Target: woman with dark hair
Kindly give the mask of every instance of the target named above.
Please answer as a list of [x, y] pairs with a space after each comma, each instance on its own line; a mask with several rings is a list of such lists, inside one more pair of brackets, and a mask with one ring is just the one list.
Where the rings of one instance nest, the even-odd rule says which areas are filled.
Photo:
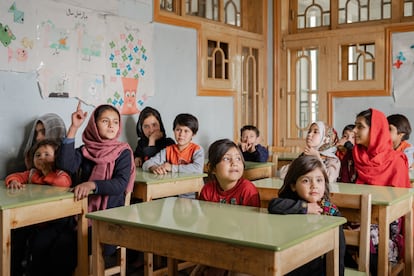
[[134, 152], [135, 164], [137, 167], [141, 167], [144, 162], [166, 147], [175, 143], [173, 139], [166, 137], [165, 129], [162, 121], [160, 113], [155, 109], [151, 107], [145, 107], [141, 112], [139, 116], [138, 121], [136, 125], [136, 130], [138, 138], [137, 146]]

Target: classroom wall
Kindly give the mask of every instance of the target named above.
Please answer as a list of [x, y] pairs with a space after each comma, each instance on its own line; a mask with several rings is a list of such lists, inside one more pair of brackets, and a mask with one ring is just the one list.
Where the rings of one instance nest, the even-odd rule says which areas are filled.
[[[197, 54], [197, 38], [195, 30], [154, 23], [155, 40], [154, 41], [155, 95], [147, 100], [144, 106], [151, 106], [160, 110], [169, 136], [173, 136], [172, 131], [172, 122], [177, 113], [188, 112], [198, 117], [201, 128], [193, 141], [201, 144], [206, 152], [210, 143], [217, 139], [224, 138], [232, 138], [233, 132], [233, 103], [232, 98], [224, 97], [200, 97], [196, 96], [197, 82], [196, 78], [197, 66], [196, 62]], [[7, 71], [0, 71], [0, 96], [4, 100], [0, 102], [0, 179], [4, 179], [7, 174], [23, 168], [23, 151], [27, 136], [36, 117], [49, 112], [58, 113], [69, 127], [70, 121], [70, 116], [76, 107], [77, 99], [41, 98], [36, 79], [36, 73], [18, 73]], [[394, 113], [403, 113], [414, 123], [414, 115], [413, 108], [401, 107], [395, 104], [392, 97], [357, 97], [353, 98], [335, 98], [333, 106], [333, 125], [339, 132], [347, 124], [354, 122], [356, 114], [365, 109], [371, 107], [380, 109], [387, 115]], [[142, 22], [148, 22], [152, 20], [152, 1], [126, 0], [107, 0], [103, 6], [100, 0], [81, 1], [75, 0], [58, 0], [61, 2], [85, 8], [92, 8], [130, 18]], [[137, 139], [135, 131], [135, 126], [138, 115], [123, 116], [123, 133], [121, 140], [126, 141], [135, 149]], [[268, 71], [268, 77], [269, 93], [268, 98], [269, 136], [271, 135], [272, 115], [272, 71]], [[272, 0], [268, 0], [269, 28], [269, 41], [267, 45], [270, 53], [272, 48], [271, 21]], [[77, 136], [76, 145], [82, 145], [80, 131]], [[82, 106], [89, 113], [94, 109], [90, 106]], [[269, 52], [268, 63], [272, 64], [272, 56]], [[267, 140], [272, 143], [271, 136]], [[412, 137], [409, 142], [414, 143]]]
[[[369, 108], [374, 108], [379, 110], [383, 112], [386, 116], [397, 113], [405, 115], [408, 118], [414, 131], [414, 109], [407, 107], [403, 107], [394, 102], [393, 98], [391, 97], [359, 97], [339, 98], [335, 98], [333, 106], [334, 106], [333, 114], [334, 116], [333, 121], [333, 125], [336, 130], [341, 133], [344, 126], [348, 124], [352, 124], [355, 122], [355, 118], [358, 113]], [[409, 141], [412, 144], [414, 144], [414, 133], [411, 134]]]
[[[198, 117], [200, 127], [194, 141], [202, 146], [207, 151], [209, 144], [219, 138], [233, 138], [233, 105], [232, 98], [222, 97], [197, 97], [196, 60], [197, 55], [196, 34], [195, 30], [154, 23], [154, 51], [155, 95], [147, 100], [144, 106], [151, 106], [160, 110], [168, 136], [173, 136], [172, 129], [172, 123], [176, 115], [183, 112], [191, 113]], [[49, 112], [58, 113], [69, 127], [71, 113], [75, 110], [77, 103], [76, 99], [41, 98], [36, 79], [36, 73], [18, 73], [6, 71], [0, 71], [0, 96], [4, 100], [0, 102], [0, 121], [1, 125], [0, 144], [0, 179], [4, 179], [6, 175], [12, 172], [23, 169], [23, 151], [29, 131], [36, 117]], [[100, 0], [86, 1], [63, 0], [58, 2], [63, 2], [85, 8], [95, 8], [101, 11], [113, 13], [143, 22], [152, 21], [152, 1], [118, 0], [105, 1], [105, 8]], [[121, 140], [126, 141], [135, 149], [137, 139], [135, 128], [138, 114], [123, 116], [123, 133]], [[77, 146], [82, 145], [80, 130], [76, 140]], [[83, 106], [90, 114], [94, 107]]]

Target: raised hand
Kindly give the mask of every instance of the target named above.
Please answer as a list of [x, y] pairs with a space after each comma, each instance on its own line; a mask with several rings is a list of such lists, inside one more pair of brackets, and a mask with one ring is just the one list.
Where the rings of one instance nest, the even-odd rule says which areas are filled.
[[72, 122], [67, 134], [67, 138], [75, 138], [76, 134], [77, 131], [82, 124], [85, 120], [87, 116], [87, 112], [84, 112], [81, 107], [81, 101], [79, 100], [76, 111], [72, 113], [71, 120], [72, 118]]

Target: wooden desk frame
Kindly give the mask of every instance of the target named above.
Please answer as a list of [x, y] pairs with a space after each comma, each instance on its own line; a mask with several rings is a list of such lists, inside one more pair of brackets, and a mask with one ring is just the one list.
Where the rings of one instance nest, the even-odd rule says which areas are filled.
[[[372, 204], [371, 222], [379, 225], [379, 231], [378, 260], [378, 275], [388, 275], [390, 270], [388, 258], [389, 247], [388, 242], [388, 238], [385, 239], [380, 237], [389, 237], [390, 232], [389, 227], [390, 223], [401, 217], [404, 217], [404, 236], [405, 242], [404, 263], [405, 265], [404, 270], [404, 274], [408, 276], [412, 276], [414, 272], [413, 255], [414, 257], [413, 248], [413, 234], [414, 226], [413, 214], [414, 206], [413, 197], [411, 196], [390, 205], [381, 205], [374, 202]], [[278, 188], [264, 187], [257, 187], [260, 195], [262, 207], [267, 207], [268, 202], [273, 198], [277, 196]], [[348, 184], [352, 186], [356, 184]]]
[[142, 199], [144, 202], [159, 198], [178, 195], [181, 194], [194, 192], [199, 193], [204, 184], [203, 177], [201, 176], [190, 179], [178, 180], [171, 179], [171, 181], [149, 185], [145, 182], [135, 181], [133, 193], [133, 197]]
[[[186, 179], [180, 179], [176, 180], [172, 177], [170, 181], [153, 184], [148, 184], [144, 181], [138, 181], [136, 180], [134, 184], [133, 197], [141, 199], [145, 202], [150, 201], [154, 199], [178, 195], [181, 194], [196, 192], [196, 196], [201, 190], [204, 184], [203, 176], [207, 176], [204, 173], [199, 176], [195, 176], [194, 178]], [[144, 253], [144, 275], [157, 275], [163, 273], [164, 269], [154, 271], [154, 261], [153, 254], [149, 253]]]
[[264, 166], [256, 168], [246, 169], [244, 170], [243, 177], [251, 181], [259, 179], [268, 178], [272, 176], [272, 173], [273, 165], [268, 165], [270, 166]]
[[78, 235], [77, 239], [78, 245], [78, 265], [75, 274], [81, 276], [88, 275], [88, 229], [88, 224], [85, 216], [88, 210], [87, 198], [79, 201], [75, 201], [74, 196], [70, 198], [62, 199], [38, 203], [20, 207], [16, 207], [8, 209], [0, 210], [1, 216], [1, 246], [3, 250], [2, 258], [0, 260], [1, 275], [10, 275], [11, 253], [11, 229], [13, 229], [66, 217], [74, 215], [78, 215]]
[[[255, 275], [283, 275], [319, 256], [327, 253], [327, 275], [339, 275], [339, 232], [337, 226], [289, 248], [281, 251], [275, 251], [230, 244], [226, 242], [222, 242], [147, 229], [125, 224], [121, 225], [103, 221], [93, 220], [93, 232], [92, 236], [93, 252], [93, 276], [104, 276], [104, 260], [102, 256], [103, 243], [116, 244], [136, 250], [162, 255], [170, 258], [179, 259], [226, 269], [238, 271]], [[168, 275], [175, 275], [173, 268], [169, 267]]]
[[[378, 258], [378, 275], [388, 275], [390, 267], [389, 266], [388, 255], [389, 249], [388, 238], [390, 233], [389, 228], [390, 223], [399, 218], [404, 216], [404, 231], [405, 247], [404, 260], [405, 266], [404, 275], [410, 276], [413, 275], [413, 198], [410, 197], [393, 205], [372, 205], [372, 223], [377, 223], [379, 227], [379, 231]], [[380, 237], [388, 237], [385, 239]]]

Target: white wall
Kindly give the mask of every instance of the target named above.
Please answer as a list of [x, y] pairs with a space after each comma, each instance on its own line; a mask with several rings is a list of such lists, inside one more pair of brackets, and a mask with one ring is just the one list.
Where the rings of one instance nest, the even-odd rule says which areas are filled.
[[[409, 119], [411, 126], [414, 132], [414, 111], [413, 108], [403, 107], [399, 106], [394, 102], [392, 97], [352, 97], [348, 98], [335, 98], [333, 104], [334, 108], [333, 113], [333, 125], [336, 130], [341, 133], [344, 126], [348, 124], [352, 124], [355, 122], [355, 118], [358, 113], [369, 108], [374, 108], [379, 110], [383, 112], [386, 116], [397, 113], [405, 115]], [[409, 142], [414, 145], [414, 134], [413, 132], [410, 136]]]
[[[232, 98], [222, 97], [197, 97], [197, 66], [196, 61], [197, 55], [196, 34], [195, 30], [170, 26], [154, 23], [155, 40], [154, 45], [155, 81], [155, 96], [148, 99], [145, 104], [156, 108], [161, 112], [168, 136], [172, 136], [172, 123], [176, 115], [183, 112], [191, 113], [198, 117], [200, 126], [199, 131], [194, 141], [202, 145], [206, 151], [210, 143], [219, 138], [233, 138], [233, 105]], [[4, 179], [7, 174], [23, 168], [23, 158], [22, 154], [28, 133], [36, 117], [49, 112], [58, 113], [69, 127], [70, 117], [77, 104], [77, 99], [42, 99], [38, 90], [35, 73], [19, 73], [0, 71], [0, 95], [3, 100], [0, 103], [0, 179]], [[152, 1], [118, 0], [105, 1], [105, 8], [101, 0], [86, 1], [62, 0], [60, 2], [75, 4], [81, 7], [102, 9], [107, 8], [107, 12], [116, 13], [143, 22], [151, 21], [152, 9]], [[137, 137], [135, 131], [135, 126], [138, 115], [123, 116], [123, 134], [121, 138], [135, 148]], [[78, 146], [82, 143], [79, 132], [76, 140]], [[85, 110], [90, 112], [94, 109], [89, 106], [84, 106]]]

